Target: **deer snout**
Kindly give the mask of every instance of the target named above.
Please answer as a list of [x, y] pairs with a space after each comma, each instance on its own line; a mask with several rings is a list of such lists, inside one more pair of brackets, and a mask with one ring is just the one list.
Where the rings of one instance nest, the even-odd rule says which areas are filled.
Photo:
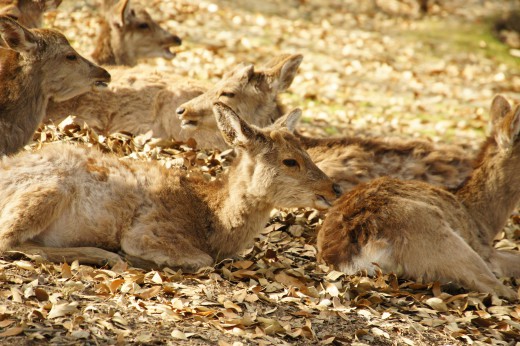
[[199, 123], [198, 120], [192, 119], [189, 118], [189, 113], [188, 111], [185, 107], [181, 106], [176, 109], [176, 113], [181, 121], [181, 128], [184, 129], [188, 129], [192, 130], [198, 127]]
[[332, 183], [332, 185], [328, 185], [328, 188], [323, 192], [324, 193], [316, 194], [315, 206], [317, 209], [328, 209], [337, 198], [342, 194], [342, 190], [340, 186], [336, 183]]
[[108, 83], [111, 81], [111, 76], [108, 71], [100, 67], [97, 67], [96, 70], [93, 75], [94, 75], [93, 79], [94, 81], [93, 86], [95, 89], [106, 88]]

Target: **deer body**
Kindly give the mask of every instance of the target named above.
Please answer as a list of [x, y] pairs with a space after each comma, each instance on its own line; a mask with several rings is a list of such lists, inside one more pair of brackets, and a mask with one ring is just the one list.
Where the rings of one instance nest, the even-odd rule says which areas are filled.
[[44, 29], [26, 29], [13, 20], [7, 17], [0, 17], [0, 33], [8, 48], [0, 48], [0, 155], [14, 153], [29, 141], [37, 127], [43, 118], [48, 101], [52, 98], [56, 100], [65, 100], [105, 84], [110, 81], [110, 76], [107, 71], [93, 64], [76, 53], [63, 35], [56, 31]]
[[453, 282], [475, 290], [493, 293], [512, 299], [518, 297], [515, 292], [501, 283], [494, 275], [520, 277], [520, 253], [511, 251], [500, 251], [492, 248], [492, 240], [502, 229], [520, 199], [520, 191], [517, 171], [520, 167], [520, 143], [517, 138], [520, 125], [520, 106], [513, 111], [505, 98], [498, 96], [494, 99], [491, 111], [493, 125], [492, 134], [481, 150], [476, 167], [467, 180], [453, 193], [423, 182], [405, 181], [383, 177], [357, 187], [340, 199], [327, 216], [318, 236], [319, 257], [325, 261], [348, 273], [364, 270], [374, 273], [375, 263], [385, 271], [392, 271], [404, 277], [429, 281]]
[[38, 28], [42, 27], [44, 12], [55, 9], [60, 5], [62, 0], [0, 0], [0, 16], [4, 15], [12, 18], [18, 21], [19, 23], [27, 28]]
[[176, 55], [170, 51], [170, 47], [181, 45], [182, 41], [179, 37], [170, 33], [164, 29], [155, 21], [151, 17], [144, 8], [136, 8], [132, 7], [129, 0], [121, 0], [110, 6], [105, 3], [105, 17], [101, 22], [95, 48], [91, 55], [94, 61], [102, 65], [135, 66], [141, 58], [155, 58], [159, 57], [170, 60]]
[[91, 246], [111, 251], [121, 250], [131, 257], [160, 266], [169, 266], [192, 270], [212, 264], [215, 260], [232, 255], [248, 244], [268, 220], [271, 210], [275, 207], [312, 207], [325, 208], [338, 194], [337, 188], [311, 161], [290, 132], [299, 113], [294, 112], [281, 119], [280, 123], [263, 130], [250, 126], [223, 104], [217, 104], [215, 108], [218, 123], [226, 139], [237, 151], [237, 158], [227, 175], [221, 180], [209, 183], [198, 177], [190, 177], [176, 170], [168, 170], [154, 162], [124, 161], [109, 155], [102, 155], [94, 150], [63, 145], [50, 145], [41, 151], [4, 159], [0, 166], [0, 251], [8, 250], [28, 240], [47, 247], [64, 248], [83, 246]]
[[[206, 91], [206, 96], [203, 101], [203, 108], [211, 110], [211, 105], [220, 97], [235, 110], [239, 113], [250, 108], [250, 104], [254, 103], [254, 110], [243, 113], [245, 121], [253, 121], [254, 114], [270, 120], [262, 123], [253, 122], [261, 126], [270, 124], [282, 114], [276, 98], [278, 93], [286, 89], [290, 84], [301, 59], [297, 56], [280, 67], [255, 71], [253, 65], [240, 64], [224, 76], [222, 80], [209, 89], [205, 83], [183, 78], [156, 73], [142, 74], [142, 68], [122, 68], [110, 69], [113, 79], [108, 91], [101, 93], [88, 93], [64, 102], [51, 102], [47, 109], [46, 120], [58, 122], [71, 114], [76, 116], [79, 123], [85, 122], [100, 133], [105, 134], [120, 131], [126, 131], [136, 134], [141, 134], [153, 130], [153, 137], [183, 141], [193, 137], [201, 148], [217, 148], [224, 149], [228, 147], [219, 132], [213, 115], [209, 114], [196, 122], [196, 132], [189, 116], [199, 108], [197, 96]], [[248, 96], [248, 103], [229, 97], [231, 92], [239, 92]], [[175, 111], [182, 107], [184, 117], [179, 118]], [[230, 84], [234, 88], [227, 88]]]
[[334, 138], [313, 138], [299, 135], [300, 141], [313, 160], [328, 176], [342, 187], [343, 191], [349, 191], [358, 184], [369, 181], [382, 176], [387, 176], [407, 180], [420, 180], [438, 186], [457, 188], [471, 172], [474, 160], [461, 148], [455, 145], [435, 144], [425, 140], [415, 139], [389, 138], [363, 138], [354, 136]]

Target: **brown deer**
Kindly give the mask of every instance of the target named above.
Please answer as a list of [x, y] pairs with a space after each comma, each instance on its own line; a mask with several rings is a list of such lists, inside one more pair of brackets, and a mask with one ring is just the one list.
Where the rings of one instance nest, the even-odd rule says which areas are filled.
[[332, 179], [339, 184], [344, 191], [349, 191], [358, 184], [383, 176], [388, 176], [406, 180], [420, 180], [438, 186], [450, 188], [455, 188], [460, 185], [473, 169], [473, 157], [457, 145], [439, 144], [434, 144], [426, 140], [416, 139], [390, 138], [364, 138], [353, 136], [334, 138], [313, 138], [297, 134], [303, 146], [317, 165]]
[[[332, 179], [342, 187], [343, 191], [348, 191], [358, 184], [382, 176], [391, 176], [403, 179], [422, 180], [432, 184], [455, 188], [471, 173], [473, 160], [459, 146], [451, 145], [433, 144], [426, 140], [391, 138], [363, 138], [354, 136], [339, 138], [312, 138], [297, 134], [302, 144], [316, 164]], [[281, 113], [275, 100], [276, 94], [268, 88], [258, 88], [244, 87], [244, 82], [251, 84], [256, 83], [255, 78], [242, 79], [238, 78], [224, 78], [217, 87], [209, 90], [179, 107], [177, 111], [184, 127], [191, 127], [195, 137], [201, 124], [205, 125], [201, 130], [206, 138], [210, 137], [212, 132], [217, 133], [216, 126], [211, 115], [211, 102], [219, 95], [225, 98], [228, 105], [235, 110], [239, 108], [245, 119], [254, 124], [264, 126], [273, 122]], [[273, 59], [265, 67], [291, 77], [285, 79], [284, 91], [289, 86], [303, 57], [299, 55], [290, 55], [284, 54]], [[257, 112], [258, 108], [269, 104], [272, 110], [264, 112]]]
[[339, 269], [351, 274], [363, 269], [372, 274], [378, 266], [385, 272], [394, 272], [403, 277], [428, 281], [453, 282], [474, 290], [492, 293], [512, 299], [518, 298], [517, 293], [500, 282], [495, 276], [520, 277], [520, 251], [497, 251], [492, 245], [493, 239], [504, 227], [508, 218], [520, 200], [520, 182], [518, 172], [520, 168], [520, 105], [513, 110], [507, 100], [497, 95], [491, 105], [491, 134], [481, 149], [476, 167], [466, 181], [453, 192], [418, 181], [403, 181], [387, 177], [383, 177], [358, 186], [338, 200], [328, 214], [318, 235], [319, 258]]
[[107, 71], [95, 65], [78, 54], [70, 45], [66, 38], [59, 32], [48, 29], [27, 29], [9, 17], [3, 16], [0, 20], [0, 34], [4, 41], [7, 48], [0, 48], [0, 155], [14, 153], [29, 141], [43, 118], [49, 99], [57, 101], [63, 101], [96, 88], [105, 87], [110, 80], [110, 76]]
[[38, 28], [42, 27], [43, 21], [43, 15], [46, 11], [50, 11], [56, 9], [61, 4], [62, 0], [0, 0], [0, 16], [7, 16], [18, 21], [19, 23], [27, 28]]
[[[214, 107], [217, 124], [224, 138], [236, 150], [237, 156], [227, 174], [220, 179], [212, 182], [177, 169], [166, 169], [157, 162], [122, 160], [110, 155], [103, 155], [96, 150], [53, 143], [34, 153], [25, 152], [15, 157], [4, 158], [0, 164], [0, 252], [12, 249], [22, 243], [29, 241], [56, 248], [47, 250], [56, 258], [56, 251], [70, 255], [76, 246], [90, 246], [110, 251], [121, 250], [132, 258], [153, 263], [159, 267], [166, 266], [192, 271], [204, 266], [212, 265], [215, 261], [235, 254], [247, 245], [265, 225], [274, 207], [302, 207], [327, 208], [339, 195], [338, 187], [320, 170], [313, 164], [292, 133], [302, 111], [294, 110], [269, 127], [261, 129], [244, 121], [226, 105], [217, 102]], [[71, 259], [88, 257], [84, 248], [77, 250]]]
[[147, 11], [143, 8], [131, 6], [130, 0], [120, 0], [113, 5], [107, 7], [104, 20], [101, 20], [96, 46], [91, 55], [94, 61], [102, 65], [119, 65], [132, 66], [136, 65], [139, 59], [146, 58], [158, 58], [171, 59], [175, 57], [174, 53], [170, 51], [170, 47], [179, 46], [182, 42], [179, 37], [170, 33], [164, 29], [155, 21], [151, 17]]
[[[301, 60], [301, 55], [295, 55], [286, 58], [275, 66], [257, 70], [250, 64], [240, 64], [224, 75], [221, 81], [209, 88], [203, 83], [181, 77], [154, 73], [143, 73], [143, 67], [113, 69], [111, 72], [113, 79], [108, 91], [101, 93], [88, 93], [65, 102], [51, 103], [47, 109], [46, 120], [59, 122], [72, 113], [80, 124], [85, 122], [102, 135], [124, 130], [138, 135], [153, 130], [153, 136], [157, 138], [185, 141], [192, 136], [197, 142], [199, 148], [215, 148], [226, 149], [227, 145], [218, 131], [214, 116], [206, 116], [197, 122], [179, 118], [175, 112], [179, 113], [184, 108], [183, 115], [189, 115], [193, 110], [198, 108], [196, 99], [181, 106], [185, 102], [192, 99], [206, 91], [203, 105], [211, 111], [211, 103], [216, 101], [220, 97], [249, 122], [254, 118], [265, 118], [270, 120], [256, 123], [267, 124], [282, 115], [277, 99], [278, 94], [286, 90], [291, 83]], [[233, 98], [231, 92], [237, 93], [237, 97]], [[191, 130], [196, 127], [196, 131]]]

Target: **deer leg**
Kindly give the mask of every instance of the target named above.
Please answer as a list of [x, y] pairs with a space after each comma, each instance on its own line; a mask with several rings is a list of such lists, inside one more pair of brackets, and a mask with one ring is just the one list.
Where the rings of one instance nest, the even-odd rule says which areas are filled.
[[0, 213], [0, 253], [10, 249], [17, 245], [35, 237], [47, 228], [59, 215], [64, 208], [69, 202], [68, 194], [61, 186], [49, 184], [47, 185], [39, 184], [26, 189], [20, 194], [15, 193], [9, 196], [8, 201], [4, 201], [3, 207]]
[[143, 268], [147, 268], [151, 267], [150, 262], [160, 267], [164, 267], [179, 268], [187, 272], [194, 272], [203, 267], [213, 265], [214, 261], [211, 256], [194, 246], [190, 242], [179, 235], [170, 234], [168, 238], [157, 237], [154, 233], [150, 232], [138, 237], [130, 235], [123, 236], [121, 240], [121, 248], [126, 255], [126, 257], [132, 265], [138, 266], [144, 262]]
[[404, 273], [413, 278], [417, 278], [421, 277], [428, 281], [434, 281], [436, 280], [444, 282], [452, 281], [465, 287], [476, 291], [492, 293], [505, 297], [510, 300], [518, 298], [517, 292], [502, 284], [495, 276], [486, 263], [459, 235], [454, 232], [447, 226], [439, 225], [439, 228], [429, 234], [439, 234], [443, 235], [427, 242], [414, 242], [415, 246], [411, 246], [402, 253], [402, 264], [404, 268]]
[[21, 253], [33, 260], [43, 259], [50, 262], [59, 263], [71, 263], [76, 260], [82, 264], [100, 266], [108, 265], [113, 266], [123, 260], [115, 253], [100, 248], [90, 247], [73, 247], [61, 248], [40, 246], [40, 245], [30, 242], [26, 242], [5, 253], [8, 255], [11, 253]]

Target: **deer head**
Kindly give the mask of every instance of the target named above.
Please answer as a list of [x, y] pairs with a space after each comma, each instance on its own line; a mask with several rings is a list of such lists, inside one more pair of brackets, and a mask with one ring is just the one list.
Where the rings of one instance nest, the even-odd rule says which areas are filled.
[[49, 29], [27, 29], [12, 19], [4, 16], [0, 18], [0, 32], [7, 48], [17, 53], [16, 63], [12, 60], [4, 60], [4, 64], [19, 64], [23, 69], [30, 68], [36, 72], [25, 77], [29, 79], [36, 80], [35, 84], [41, 86], [43, 94], [58, 101], [65, 100], [89, 91], [93, 88], [103, 88], [111, 80], [108, 72], [79, 55], [70, 45], [64, 35], [57, 31]]
[[[296, 124], [301, 114], [301, 110], [296, 109], [282, 117], [269, 127], [261, 129], [244, 121], [228, 106], [218, 101], [213, 107], [217, 125], [220, 130], [225, 141], [236, 150], [238, 165], [233, 173], [234, 177], [230, 176], [229, 181], [237, 184], [236, 189], [246, 189], [246, 194], [265, 200], [267, 204], [281, 208], [306, 207], [311, 207], [322, 209], [328, 208], [331, 204], [341, 193], [339, 186], [335, 184], [314, 164], [293, 133]], [[243, 179], [239, 179], [238, 175], [243, 175]]]
[[[106, 18], [111, 29], [111, 44], [116, 56], [127, 56], [127, 59], [136, 60], [139, 58], [158, 58], [171, 59], [176, 55], [170, 51], [170, 47], [181, 45], [182, 41], [179, 37], [170, 33], [164, 29], [155, 21], [154, 21], [146, 10], [142, 8], [131, 6], [130, 0], [120, 0], [110, 8], [106, 15]], [[116, 61], [117, 64], [125, 64], [122, 62]]]
[[302, 55], [282, 55], [272, 59], [263, 70], [256, 71], [252, 64], [240, 64], [232, 70], [224, 75], [222, 79], [213, 87], [201, 95], [183, 104], [177, 108], [176, 113], [182, 121], [181, 126], [185, 129], [194, 129], [200, 126], [216, 129], [217, 126], [213, 117], [212, 108], [213, 103], [219, 99], [245, 118], [248, 122], [262, 127], [271, 124], [282, 114], [277, 101], [278, 94], [288, 89], [292, 82], [303, 58]]

